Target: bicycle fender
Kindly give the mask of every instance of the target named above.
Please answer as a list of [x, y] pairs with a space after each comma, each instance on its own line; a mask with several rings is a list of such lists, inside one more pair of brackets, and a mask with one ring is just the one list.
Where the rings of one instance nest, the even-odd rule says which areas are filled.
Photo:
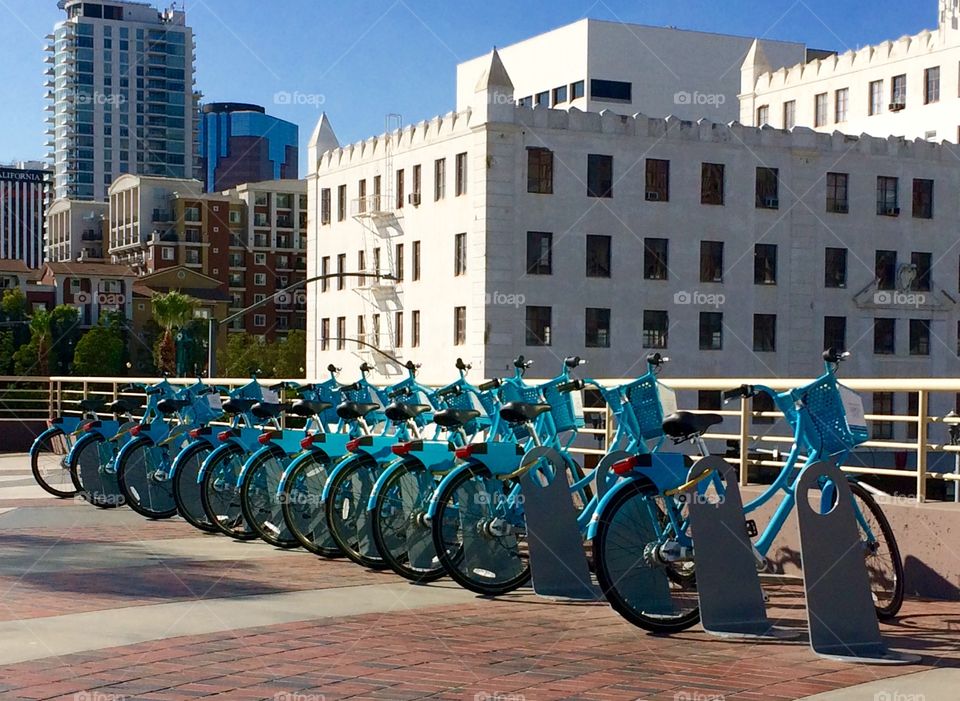
[[600, 519], [615, 496], [629, 485], [635, 482], [640, 481], [652, 484], [654, 483], [645, 475], [634, 474], [626, 477], [617, 482], [606, 491], [598, 503], [587, 527], [585, 538], [587, 540], [591, 540], [595, 538]]
[[123, 466], [131, 453], [139, 445], [147, 442], [148, 438], [147, 436], [138, 436], [125, 442], [115, 456], [115, 463], [118, 470]]
[[446, 486], [448, 482], [454, 479], [465, 471], [470, 469], [477, 465], [483, 465], [478, 461], [471, 458], [461, 465], [449, 472], [440, 482], [435, 488], [428, 507], [427, 514], [428, 518], [433, 519], [436, 515], [438, 499], [439, 495]]
[[350, 453], [338, 462], [334, 468], [329, 472], [326, 484], [324, 486], [322, 497], [325, 503], [330, 493], [330, 485], [334, 482], [334, 478], [357, 462], [365, 459], [369, 460], [370, 456], [365, 453]]
[[171, 477], [175, 475], [179, 470], [183, 461], [204, 445], [212, 445], [209, 441], [203, 438], [199, 438], [192, 441], [179, 452], [174, 458], [171, 464], [170, 473]]
[[383, 471], [375, 482], [371, 490], [367, 505], [367, 510], [372, 512], [375, 508], [375, 502], [380, 491], [388, 478], [399, 470], [408, 460], [408, 458], [402, 457], [394, 460], [388, 463]]
[[28, 452], [32, 460], [33, 457], [39, 449], [40, 444], [49, 437], [60, 434], [67, 435], [66, 430], [62, 429], [58, 426], [49, 428], [38, 435]]
[[253, 452], [248, 456], [241, 469], [238, 479], [238, 485], [242, 483], [246, 476], [253, 467], [258, 459], [269, 454], [273, 454], [282, 459], [287, 456], [286, 452], [276, 444], [268, 444]]
[[86, 445], [100, 437], [100, 434], [95, 432], [88, 432], [81, 435], [74, 443], [67, 456], [67, 464], [71, 470], [75, 468], [76, 459], [78, 454]]
[[238, 448], [243, 451], [242, 445], [231, 440], [213, 450], [206, 458], [198, 471], [197, 484], [202, 484], [205, 477], [211, 465], [220, 459], [225, 453], [237, 450]]

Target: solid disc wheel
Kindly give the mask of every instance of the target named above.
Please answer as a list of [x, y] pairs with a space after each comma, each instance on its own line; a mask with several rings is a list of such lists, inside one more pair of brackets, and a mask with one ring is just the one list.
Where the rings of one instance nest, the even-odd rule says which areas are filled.
[[848, 481], [856, 505], [864, 521], [869, 528], [874, 538], [868, 538], [862, 523], [857, 523], [864, 541], [865, 559], [878, 618], [885, 620], [895, 617], [902, 605], [904, 594], [904, 576], [902, 560], [894, 534], [885, 515], [870, 493], [859, 483]]
[[69, 439], [60, 428], [43, 434], [31, 449], [31, 471], [38, 484], [47, 492], [54, 496], [61, 498], [70, 498], [76, 496], [78, 492], [71, 476], [67, 458], [69, 451]]
[[434, 476], [419, 462], [408, 460], [389, 476], [376, 495], [371, 520], [372, 535], [378, 552], [393, 571], [411, 581], [422, 583], [436, 580], [445, 575], [445, 570], [436, 553], [429, 523], [425, 518], [430, 499], [436, 486]]
[[518, 480], [498, 480], [483, 466], [474, 466], [459, 473], [447, 483], [437, 497], [436, 514], [432, 523], [432, 535], [436, 552], [445, 571], [464, 588], [486, 596], [497, 596], [512, 592], [530, 580], [529, 562]]
[[367, 505], [373, 486], [380, 472], [379, 465], [371, 458], [365, 457], [354, 461], [351, 465], [333, 475], [325, 507], [328, 526], [331, 536], [346, 556], [354, 562], [370, 569], [387, 569], [387, 564], [376, 550], [370, 531], [370, 519]]
[[282, 501], [281, 505], [286, 526], [303, 547], [312, 553], [331, 558], [343, 556], [343, 552], [331, 536], [327, 521], [323, 492], [328, 476], [328, 458], [312, 451], [310, 458], [299, 462], [284, 478]]
[[220, 531], [210, 523], [203, 508], [201, 497], [201, 486], [198, 482], [198, 476], [203, 462], [212, 451], [212, 447], [207, 443], [193, 445], [187, 448], [185, 453], [177, 458], [176, 468], [172, 478], [174, 498], [179, 515], [196, 528], [207, 533], [215, 533]]
[[113, 457], [112, 445], [107, 442], [104, 436], [98, 434], [85, 438], [73, 453], [69, 466], [73, 482], [82, 498], [97, 507], [105, 509], [114, 508], [123, 505], [123, 498], [116, 481], [116, 475], [108, 473], [104, 467]]
[[214, 462], [207, 467], [203, 479], [201, 494], [203, 508], [209, 522], [215, 525], [219, 531], [238, 540], [254, 540], [259, 536], [247, 523], [243, 517], [239, 490], [237, 484], [244, 460], [245, 452], [239, 445], [233, 444], [228, 451], [221, 453]]
[[170, 458], [166, 447], [158, 446], [149, 438], [141, 437], [137, 439], [135, 445], [130, 446], [119, 463], [117, 472], [118, 484], [128, 506], [143, 517], [154, 519], [168, 519], [177, 513], [169, 467]]
[[276, 547], [287, 548], [299, 547], [300, 543], [288, 529], [283, 517], [279, 488], [287, 460], [281, 450], [261, 456], [258, 460], [245, 474], [240, 489], [241, 506], [245, 522], [266, 542]]

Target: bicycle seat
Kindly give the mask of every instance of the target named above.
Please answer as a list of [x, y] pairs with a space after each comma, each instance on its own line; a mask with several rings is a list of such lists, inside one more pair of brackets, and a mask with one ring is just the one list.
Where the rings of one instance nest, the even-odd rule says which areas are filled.
[[161, 400], [157, 404], [157, 408], [162, 414], [167, 415], [175, 413], [184, 407], [189, 406], [191, 402], [188, 400], [180, 399], [166, 398]]
[[250, 409], [254, 417], [265, 420], [277, 417], [287, 409], [290, 405], [274, 403], [255, 402]]
[[332, 404], [327, 402], [298, 399], [289, 408], [288, 412], [297, 416], [304, 417], [309, 417], [318, 415], [332, 407]]
[[450, 429], [457, 428], [468, 423], [472, 420], [480, 416], [480, 412], [476, 410], [457, 410], [448, 408], [440, 411], [434, 414], [434, 423], [444, 428]]
[[235, 398], [230, 398], [223, 402], [222, 407], [223, 411], [227, 414], [234, 415], [249, 411], [255, 402], [256, 400]]
[[111, 413], [116, 415], [133, 413], [137, 409], [139, 408], [139, 404], [135, 402], [123, 399], [119, 399], [107, 405], [107, 410]]
[[96, 412], [105, 407], [106, 403], [103, 399], [91, 398], [89, 399], [84, 399], [80, 401], [79, 405], [82, 410], [86, 412]]
[[379, 404], [350, 402], [344, 402], [337, 406], [336, 411], [339, 417], [347, 421], [356, 420], [364, 417], [373, 411], [379, 408]]
[[430, 405], [408, 404], [393, 402], [385, 408], [385, 414], [388, 419], [393, 422], [401, 422], [413, 419], [431, 409]]
[[538, 416], [552, 409], [549, 404], [537, 404], [518, 402], [509, 402], [499, 409], [500, 417], [509, 423], [516, 424], [526, 423], [534, 420]]
[[667, 416], [661, 424], [665, 434], [675, 439], [686, 438], [697, 435], [701, 435], [714, 426], [722, 423], [723, 417], [717, 414], [697, 414], [686, 411], [678, 411]]

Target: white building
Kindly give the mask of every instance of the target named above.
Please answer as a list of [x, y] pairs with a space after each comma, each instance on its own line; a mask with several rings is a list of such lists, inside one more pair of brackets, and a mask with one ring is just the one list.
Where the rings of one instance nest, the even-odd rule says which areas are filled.
[[643, 357], [652, 350], [666, 351], [674, 361], [670, 371], [687, 377], [812, 376], [821, 369], [820, 353], [827, 346], [843, 346], [855, 354], [844, 371], [851, 376], [955, 376], [958, 351], [957, 226], [960, 173], [952, 147], [895, 138], [883, 139], [680, 120], [516, 106], [510, 78], [494, 52], [467, 109], [341, 147], [324, 116], [310, 147], [308, 277], [342, 271], [391, 270], [401, 282], [344, 279], [309, 285], [307, 374], [318, 378], [329, 361], [348, 368], [360, 358], [377, 362], [381, 356], [346, 339], [360, 338], [398, 356], [423, 363], [422, 377], [435, 382], [450, 379], [456, 356], [474, 364], [476, 377], [503, 376], [519, 352], [537, 361], [537, 376], [553, 375], [564, 356], [578, 354], [590, 360], [587, 373], [595, 377], [628, 377], [644, 372]]
[[109, 211], [108, 203], [100, 202], [59, 199], [53, 202], [46, 214], [46, 262], [71, 262], [75, 261], [96, 262], [104, 262], [104, 237]]
[[937, 29], [845, 52], [786, 67], [771, 60], [764, 46], [754, 46], [743, 65], [739, 121], [756, 126], [767, 124], [780, 128], [802, 125], [826, 132], [837, 130], [845, 133], [881, 136], [894, 135], [938, 141], [958, 142], [960, 119], [960, 8], [955, 0], [939, 0], [939, 25]]
[[10, 166], [0, 165], [0, 259], [21, 260], [30, 268], [37, 269], [44, 259], [44, 222], [50, 187], [50, 174], [43, 164], [35, 162], [20, 162]]
[[[514, 83], [516, 100], [523, 106], [574, 108], [595, 113], [607, 108], [625, 114], [638, 113], [658, 117], [674, 115], [687, 120], [706, 116], [724, 123], [739, 118], [737, 96], [740, 91], [739, 69], [754, 40], [746, 37], [587, 19], [582, 20], [497, 50]], [[473, 87], [490, 62], [488, 56], [481, 56], [457, 66], [457, 111], [464, 111], [474, 102]], [[802, 43], [763, 40], [759, 42], [774, 69], [802, 62], [825, 52], [807, 51]]]
[[197, 96], [194, 92], [194, 40], [191, 28], [187, 26], [183, 10], [158, 11], [148, 3], [125, 0], [60, 0], [58, 6], [68, 17], [57, 24], [48, 38], [46, 81], [50, 158], [54, 164], [55, 198], [105, 201], [110, 183], [123, 173], [185, 178], [193, 177], [196, 171]]

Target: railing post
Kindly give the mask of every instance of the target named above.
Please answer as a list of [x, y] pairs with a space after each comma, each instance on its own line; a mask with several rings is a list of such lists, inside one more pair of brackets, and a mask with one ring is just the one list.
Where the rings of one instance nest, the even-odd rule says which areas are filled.
[[50, 419], [54, 418], [60, 414], [55, 413], [54, 402], [54, 382], [52, 377], [48, 377], [48, 416]]
[[927, 424], [929, 396], [927, 390], [918, 390], [917, 431], [917, 459], [916, 463], [917, 475], [917, 500], [920, 504], [926, 500], [926, 477], [928, 461], [927, 440], [928, 422]]
[[614, 432], [613, 427], [613, 416], [612, 411], [609, 405], [605, 405], [604, 416], [605, 426], [604, 449], [607, 453], [610, 449]]
[[747, 486], [749, 483], [749, 436], [748, 432], [749, 420], [749, 401], [746, 397], [741, 399], [740, 420], [740, 438], [739, 442], [740, 460], [740, 486]]

